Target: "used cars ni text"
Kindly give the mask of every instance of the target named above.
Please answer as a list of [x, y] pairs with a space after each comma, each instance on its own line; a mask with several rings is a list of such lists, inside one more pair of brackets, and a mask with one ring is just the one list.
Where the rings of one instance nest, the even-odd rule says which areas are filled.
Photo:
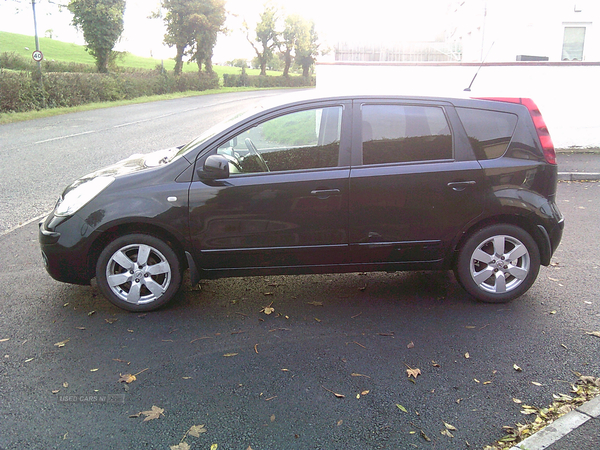
[[47, 271], [58, 281], [88, 285], [94, 276], [103, 294], [115, 305], [131, 311], [150, 311], [167, 303], [179, 291], [183, 272], [189, 269], [192, 284], [204, 278], [251, 275], [420, 270], [454, 270], [457, 280], [472, 297], [487, 302], [507, 302], [525, 293], [535, 281], [540, 265], [548, 265], [561, 239], [564, 221], [556, 203], [557, 167], [553, 145], [536, 103], [526, 98], [453, 99], [449, 98], [388, 96], [342, 96], [296, 100], [256, 111], [212, 128], [185, 146], [130, 158], [83, 177], [66, 188], [51, 214], [40, 223], [39, 238]]

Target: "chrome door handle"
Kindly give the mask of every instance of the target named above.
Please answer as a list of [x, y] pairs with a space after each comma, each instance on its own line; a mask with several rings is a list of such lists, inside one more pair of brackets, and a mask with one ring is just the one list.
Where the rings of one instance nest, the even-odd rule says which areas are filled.
[[311, 195], [317, 196], [320, 199], [326, 199], [334, 195], [340, 195], [340, 190], [338, 189], [317, 189], [311, 191]]
[[447, 186], [452, 188], [455, 191], [464, 191], [468, 186], [475, 185], [477, 181], [471, 180], [469, 181], [451, 182], [447, 183]]

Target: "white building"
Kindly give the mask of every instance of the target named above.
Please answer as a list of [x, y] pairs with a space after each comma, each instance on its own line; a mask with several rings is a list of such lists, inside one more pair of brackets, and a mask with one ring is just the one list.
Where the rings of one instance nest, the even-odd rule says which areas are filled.
[[486, 61], [491, 62], [502, 62], [532, 60], [545, 61], [600, 61], [600, 0], [460, 0], [453, 3], [449, 17], [450, 25], [446, 31], [446, 40], [462, 47], [462, 62]]

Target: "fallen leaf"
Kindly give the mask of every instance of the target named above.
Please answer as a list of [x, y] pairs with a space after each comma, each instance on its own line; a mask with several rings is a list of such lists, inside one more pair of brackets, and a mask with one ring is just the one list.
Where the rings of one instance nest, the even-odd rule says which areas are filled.
[[206, 430], [205, 425], [194, 425], [189, 429], [188, 434], [195, 437], [199, 437], [201, 433], [203, 433], [207, 432], [207, 428]]
[[549, 314], [552, 315], [556, 314], [558, 312], [555, 310], [551, 311], [550, 310]]
[[95, 372], [99, 370], [98, 368], [93, 368], [95, 369], [90, 369], [91, 372]]
[[51, 392], [52, 394], [56, 394], [61, 391], [59, 390], [52, 390]]
[[255, 344], [254, 349], [256, 354], [260, 353], [258, 351], [258, 344]]
[[492, 383], [492, 381], [487, 381], [482, 384], [487, 385], [488, 385]]
[[343, 420], [338, 420], [337, 425], [337, 426], [341, 426], [343, 424]]
[[5, 342], [11, 339], [9, 338], [3, 338], [5, 339], [0, 339], [0, 342]]
[[262, 312], [264, 312], [264, 314], [269, 315], [273, 313], [274, 312], [274, 308], [272, 307], [265, 307]]
[[238, 353], [227, 353], [222, 356], [226, 357], [232, 357], [238, 355]]
[[408, 345], [407, 343], [407, 348], [410, 349], [414, 348], [414, 343], [411, 341]]
[[523, 402], [519, 399], [515, 398], [511, 399], [513, 400], [513, 402], [517, 404], [521, 404]]
[[345, 398], [345, 395], [337, 393], [331, 390], [326, 388], [323, 386], [321, 386], [323, 389], [333, 394], [335, 397], [340, 398]]
[[352, 373], [351, 376], [356, 377], [361, 377], [372, 378], [369, 376], [358, 373]]
[[216, 444], [212, 444], [210, 450], [217, 450], [218, 446], [218, 444], [214, 443]]
[[469, 352], [466, 352], [464, 355], [465, 358], [468, 359], [470, 358], [470, 356]]
[[538, 382], [532, 382], [530, 383], [536, 386], [542, 386], [542, 384]]
[[441, 364], [439, 364], [434, 361], [432, 361], [432, 366], [438, 368], [442, 367], [439, 365]]
[[515, 371], [521, 372], [522, 370], [522, 368], [515, 364], [513, 364], [513, 367]]
[[263, 295], [268, 296], [270, 296], [274, 294], [271, 292], [264, 292]]
[[370, 390], [365, 390], [361, 392], [361, 396], [362, 394], [363, 396], [369, 394]]
[[406, 408], [403, 406], [399, 404], [396, 404], [396, 405], [398, 408], [399, 409], [403, 412], [407, 413], [408, 412]]
[[63, 387], [66, 388], [69, 386], [68, 382], [63, 382]]
[[446, 429], [441, 431], [441, 434], [451, 438], [454, 438], [454, 435], [448, 430]]
[[62, 341], [54, 344], [54, 346], [58, 346], [56, 347], [61, 348], [65, 346], [70, 340], [71, 339], [67, 339], [64, 341]]
[[34, 360], [34, 358], [29, 358], [30, 359], [27, 359], [23, 362], [27, 363], [30, 362]]
[[307, 304], [315, 306], [323, 306], [323, 303], [321, 302], [315, 301], [311, 301], [313, 302], [308, 302]]
[[274, 414], [270, 416], [270, 421], [273, 422], [274, 422], [276, 418]]
[[119, 382], [124, 382], [128, 384], [136, 380], [136, 376], [128, 373], [124, 374], [120, 374]]
[[465, 326], [465, 328], [470, 329], [474, 329], [477, 327], [475, 326]]
[[445, 422], [443, 422], [446, 429], [447, 429], [451, 431], [457, 431], [457, 428], [456, 428], [452, 425]]
[[431, 442], [431, 439], [425, 434], [423, 430], [420, 430], [420, 434], [422, 438], [426, 440], [427, 442]]
[[418, 375], [421, 375], [421, 373], [420, 369], [416, 368], [408, 368], [406, 371], [409, 378], [412, 376], [413, 377], [416, 379]]
[[322, 321], [320, 319], [316, 318], [314, 318], [314, 320], [320, 323]]
[[480, 381], [479, 380], [474, 378], [474, 380], [476, 383], [480, 383]]
[[140, 412], [147, 417], [142, 421], [147, 421], [157, 419], [162, 415], [164, 416], [164, 409], [160, 408], [156, 406], [152, 406], [151, 410], [145, 411]]
[[188, 443], [184, 441], [174, 446], [170, 446], [170, 450], [189, 450], [190, 448], [189, 444], [186, 444]]
[[586, 332], [587, 335], [591, 335], [596, 337], [600, 337], [600, 331], [594, 331], [592, 332]]
[[94, 310], [92, 311], [91, 311], [86, 315], [90, 316], [96, 313], [96, 311]]

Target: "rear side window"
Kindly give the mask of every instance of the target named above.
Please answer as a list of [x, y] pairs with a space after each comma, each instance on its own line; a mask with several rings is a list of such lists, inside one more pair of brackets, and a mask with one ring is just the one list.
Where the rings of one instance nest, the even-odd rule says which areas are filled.
[[442, 108], [431, 106], [395, 105], [362, 105], [362, 124], [363, 164], [368, 165], [372, 164], [395, 163], [451, 159], [453, 154], [452, 149], [452, 138], [446, 117]]
[[456, 108], [456, 109], [466, 131], [477, 158], [481, 160], [493, 159], [501, 157], [506, 151], [514, 132], [517, 121], [517, 116], [513, 114], [504, 112], [484, 110], [468, 108]]

